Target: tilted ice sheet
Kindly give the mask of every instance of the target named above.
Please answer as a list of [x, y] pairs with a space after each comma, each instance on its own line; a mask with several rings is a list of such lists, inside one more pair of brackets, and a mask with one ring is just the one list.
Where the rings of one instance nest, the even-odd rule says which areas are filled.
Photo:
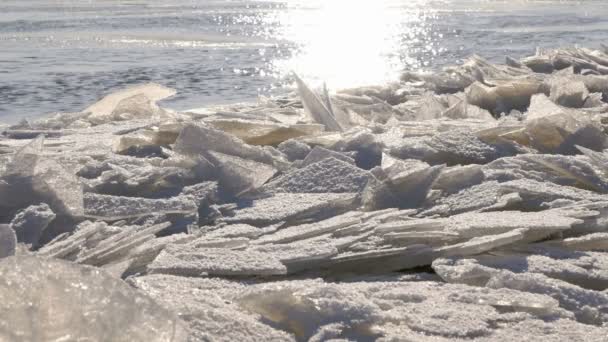
[[83, 340], [87, 339], [121, 341], [185, 341], [187, 337], [186, 327], [174, 314], [155, 303], [151, 298], [129, 286], [121, 280], [111, 277], [103, 271], [96, 268], [82, 266], [63, 261], [26, 256], [18, 256], [0, 260], [0, 292], [3, 299], [0, 305], [0, 339], [10, 341], [55, 340]]

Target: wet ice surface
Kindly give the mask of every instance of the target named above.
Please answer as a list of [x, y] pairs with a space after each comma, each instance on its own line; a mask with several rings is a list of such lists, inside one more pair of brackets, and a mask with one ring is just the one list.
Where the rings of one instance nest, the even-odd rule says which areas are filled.
[[302, 80], [299, 94], [187, 113], [165, 109], [156, 102], [174, 93], [171, 89], [148, 83], [110, 95], [83, 112], [59, 114], [53, 117], [4, 127], [0, 143], [0, 289], [0, 338], [12, 341], [78, 339], [85, 335], [96, 340], [163, 341], [237, 340], [318, 341], [332, 340], [497, 341], [509, 340], [600, 341], [608, 337], [608, 138], [608, 51], [579, 48], [543, 51], [520, 61], [508, 58], [508, 65], [493, 65], [478, 57], [435, 74], [405, 73], [399, 83], [331, 92], [313, 90]]

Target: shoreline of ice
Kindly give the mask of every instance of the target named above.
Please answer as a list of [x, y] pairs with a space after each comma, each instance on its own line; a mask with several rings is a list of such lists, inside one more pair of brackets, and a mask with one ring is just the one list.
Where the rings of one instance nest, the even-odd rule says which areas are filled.
[[608, 51], [575, 48], [545, 51], [519, 61], [507, 58], [507, 65], [493, 65], [475, 55], [462, 65], [431, 74], [404, 73], [398, 84], [316, 93], [297, 77], [298, 94], [247, 104], [220, 106], [196, 112], [176, 112], [156, 104], [176, 91], [151, 83], [110, 94], [82, 112], [63, 114], [2, 128], [0, 151], [0, 296], [9, 300], [0, 301], [0, 340], [233, 341], [348, 341], [498, 341], [511, 340], [584, 341], [608, 339], [608, 153]]

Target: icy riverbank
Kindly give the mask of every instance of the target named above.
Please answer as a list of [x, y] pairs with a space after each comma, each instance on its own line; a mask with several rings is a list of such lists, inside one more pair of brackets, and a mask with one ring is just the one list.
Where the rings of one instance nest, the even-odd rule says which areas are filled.
[[495, 341], [514, 340], [597, 341], [608, 339], [608, 163], [606, 127], [608, 120], [608, 54], [604, 51], [572, 49], [542, 52], [519, 61], [507, 58], [507, 65], [493, 65], [477, 57], [436, 74], [405, 73], [398, 84], [317, 94], [298, 79], [298, 95], [262, 100], [257, 105], [240, 105], [179, 113], [159, 107], [156, 102], [175, 92], [152, 83], [110, 95], [80, 113], [66, 113], [5, 128], [0, 143], [0, 258], [0, 296], [0, 330], [0, 339], [11, 341], [49, 340], [246, 341], [272, 340]]

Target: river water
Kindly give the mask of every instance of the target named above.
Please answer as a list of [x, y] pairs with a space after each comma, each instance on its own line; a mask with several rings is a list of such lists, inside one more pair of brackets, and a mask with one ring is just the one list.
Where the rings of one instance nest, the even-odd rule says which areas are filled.
[[289, 0], [283, 1], [205, 0], [0, 0], [0, 122], [14, 122], [25, 117], [35, 117], [58, 111], [78, 111], [105, 94], [125, 86], [152, 81], [178, 89], [178, 95], [162, 103], [169, 108], [184, 109], [214, 104], [253, 100], [259, 95], [277, 94], [289, 90], [293, 86], [290, 74], [295, 71], [312, 84], [326, 82], [330, 89], [386, 82], [397, 79], [401, 70], [428, 69], [458, 63], [471, 54], [476, 53], [493, 61], [502, 61], [505, 55], [516, 57], [532, 54], [536, 47], [558, 47], [575, 45], [595, 47], [608, 39], [608, 1], [601, 1], [391, 0]]

